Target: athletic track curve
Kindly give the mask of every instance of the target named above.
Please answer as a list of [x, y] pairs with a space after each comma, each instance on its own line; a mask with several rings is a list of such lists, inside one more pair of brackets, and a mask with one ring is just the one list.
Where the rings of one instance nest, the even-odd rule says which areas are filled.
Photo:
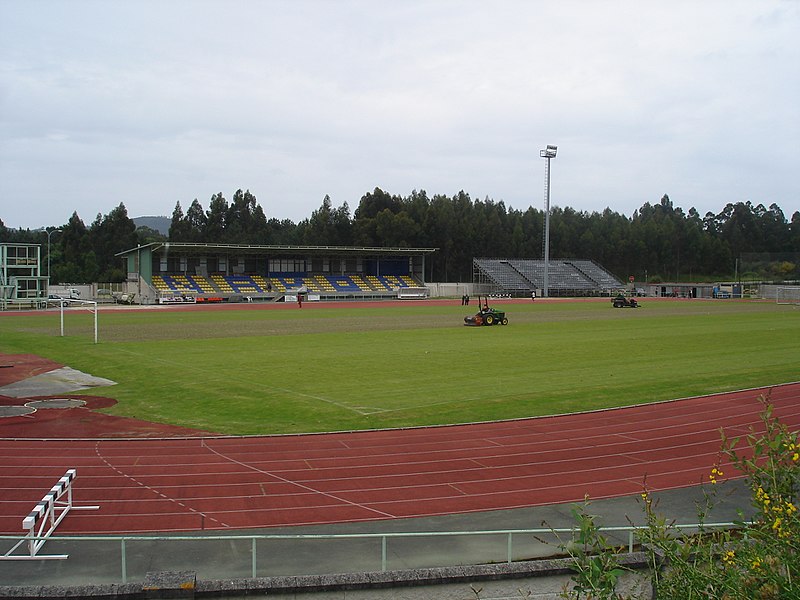
[[[526, 507], [556, 503], [630, 495], [641, 492], [644, 481], [652, 492], [706, 483], [711, 467], [719, 463], [720, 427], [730, 436], [739, 436], [760, 425], [760, 394], [769, 395], [777, 416], [793, 430], [800, 429], [800, 384], [794, 384], [598, 412], [482, 424], [368, 432], [289, 436], [138, 439], [0, 439], [0, 534], [21, 534], [21, 521], [68, 467], [77, 469], [74, 502], [101, 506], [100, 511], [74, 511], [59, 525], [59, 533], [108, 534], [244, 529], [394, 519]], [[725, 478], [735, 475], [724, 463]]]

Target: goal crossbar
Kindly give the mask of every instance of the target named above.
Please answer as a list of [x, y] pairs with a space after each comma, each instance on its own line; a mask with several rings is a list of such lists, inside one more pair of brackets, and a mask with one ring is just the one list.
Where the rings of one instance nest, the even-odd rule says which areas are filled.
[[89, 311], [93, 313], [93, 322], [94, 326], [93, 330], [94, 336], [94, 343], [98, 344], [98, 303], [94, 301], [75, 299], [65, 300], [63, 299], [59, 302], [60, 306], [60, 336], [64, 338], [64, 310], [66, 305], [71, 304], [79, 304], [86, 307]]

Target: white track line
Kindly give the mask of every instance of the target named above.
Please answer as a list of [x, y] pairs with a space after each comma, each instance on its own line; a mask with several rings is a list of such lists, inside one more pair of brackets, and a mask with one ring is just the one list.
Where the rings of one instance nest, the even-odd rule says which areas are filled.
[[104, 457], [100, 451], [100, 441], [95, 444], [95, 452], [102, 462], [121, 476], [126, 479], [133, 482], [142, 488], [147, 490], [157, 496], [201, 517], [203, 520], [208, 519], [216, 523], [221, 527], [230, 529], [230, 525], [199, 511], [179, 500], [170, 497], [158, 490], [145, 484], [137, 479], [125, 473], [112, 464]]
[[235, 459], [224, 454], [207, 445], [204, 439], [202, 445], [211, 452], [229, 461], [242, 466], [248, 469], [273, 478], [285, 483], [293, 485], [310, 492], [333, 499], [339, 502], [359, 508], [366, 511], [375, 513], [384, 517], [391, 518], [395, 518], [395, 515], [374, 509], [345, 499], [329, 493], [318, 490], [304, 484], [287, 479], [275, 474], [258, 468]]

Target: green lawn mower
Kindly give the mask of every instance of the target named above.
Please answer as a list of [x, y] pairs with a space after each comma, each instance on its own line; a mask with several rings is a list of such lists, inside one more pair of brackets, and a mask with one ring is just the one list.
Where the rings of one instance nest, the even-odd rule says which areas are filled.
[[489, 307], [488, 302], [488, 296], [484, 297], [483, 303], [481, 306], [481, 297], [478, 295], [478, 302], [481, 307], [479, 311], [474, 315], [464, 317], [465, 325], [476, 326], [508, 325], [508, 321], [505, 312]]

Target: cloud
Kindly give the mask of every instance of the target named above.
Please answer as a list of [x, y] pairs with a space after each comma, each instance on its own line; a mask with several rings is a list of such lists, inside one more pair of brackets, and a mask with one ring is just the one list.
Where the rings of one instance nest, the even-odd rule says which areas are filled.
[[553, 203], [591, 212], [609, 207], [625, 215], [668, 192], [676, 205], [714, 211], [739, 200], [779, 204], [787, 215], [800, 208], [794, 167], [800, 150], [798, 4], [776, 1], [554, 3], [505, 0], [489, 5], [477, 1], [397, 2], [341, 1], [192, 1], [117, 3], [82, 0], [72, 2], [8, 0], [0, 5], [0, 216], [8, 226], [34, 227], [63, 223], [75, 209], [87, 221], [124, 201], [130, 215], [169, 214], [177, 200], [187, 207], [195, 197], [206, 206], [211, 194], [249, 187], [270, 217], [301, 219], [310, 215], [326, 195], [355, 209], [361, 196], [376, 186], [404, 196], [416, 188], [450, 195], [463, 188], [475, 198], [490, 197], [522, 210], [542, 203], [543, 165], [537, 151], [550, 142], [560, 146], [553, 168]]

